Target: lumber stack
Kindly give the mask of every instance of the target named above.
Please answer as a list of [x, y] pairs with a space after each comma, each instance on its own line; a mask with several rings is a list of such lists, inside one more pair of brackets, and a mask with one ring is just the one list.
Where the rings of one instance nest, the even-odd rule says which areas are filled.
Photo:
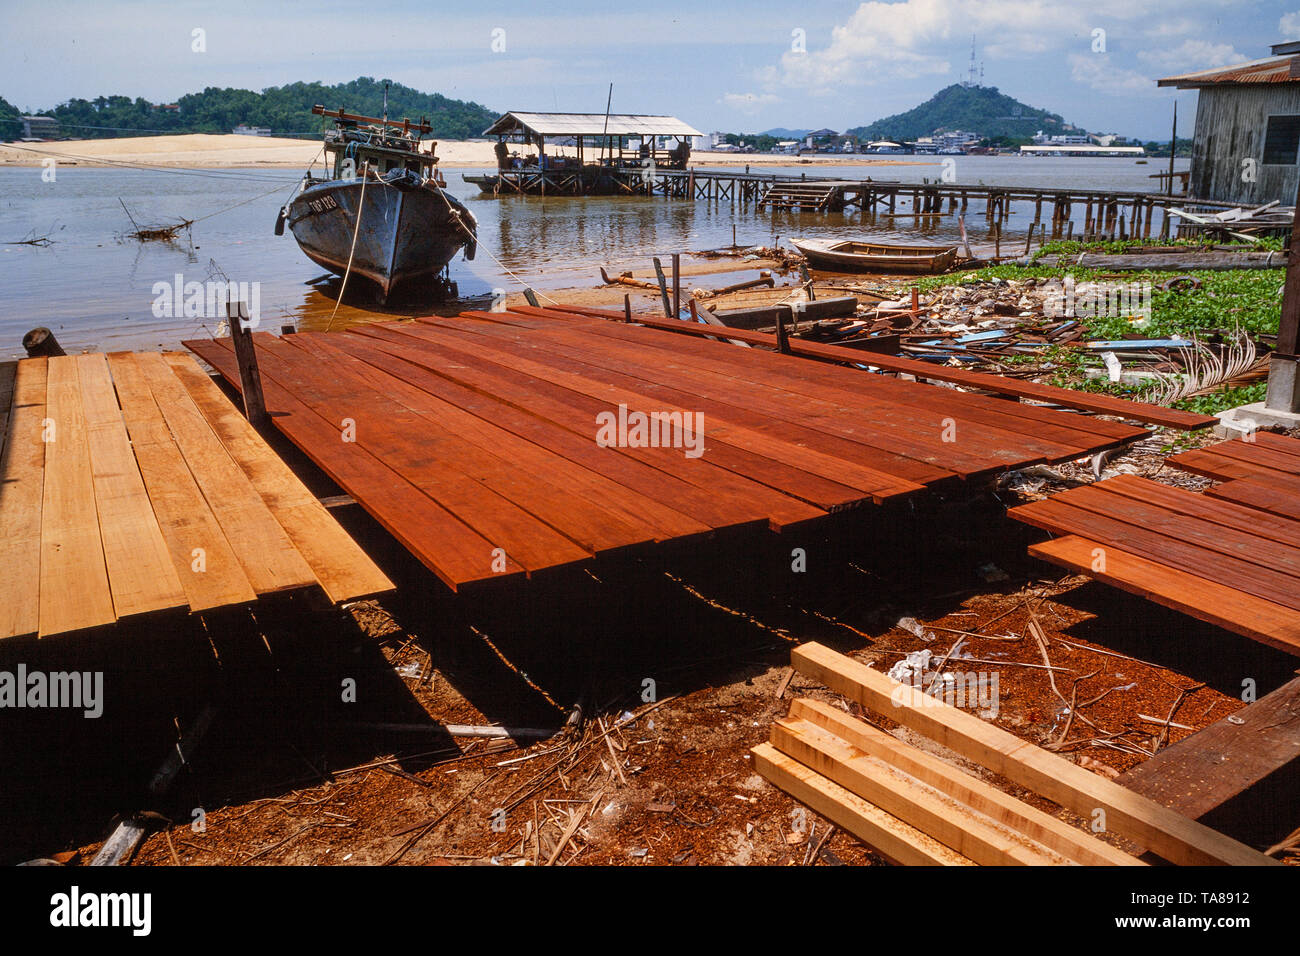
[[262, 596], [317, 589], [334, 603], [392, 589], [386, 577], [187, 354], [120, 353], [29, 358], [0, 371], [0, 639], [91, 632], [126, 619], [186, 610], [196, 613], [254, 602]]
[[[1142, 861], [1086, 830], [1027, 804], [975, 776], [830, 705], [809, 699], [795, 700], [787, 717], [774, 723], [770, 741], [751, 750], [759, 774], [897, 864], [914, 865], [1142, 865]], [[1068, 809], [1095, 828], [1129, 840], [1175, 863], [1195, 865], [1267, 865], [1275, 862], [1255, 850], [961, 710], [814, 642], [797, 648], [792, 655], [793, 667], [867, 709], [932, 739], [985, 768]]]

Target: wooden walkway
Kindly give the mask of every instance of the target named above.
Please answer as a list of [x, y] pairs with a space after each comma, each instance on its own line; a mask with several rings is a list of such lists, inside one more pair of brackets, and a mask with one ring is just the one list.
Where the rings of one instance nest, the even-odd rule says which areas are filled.
[[1300, 657], [1300, 520], [1131, 476], [1120, 476], [1012, 509], [1013, 518], [1064, 536], [1029, 548], [1031, 555], [1084, 574]]
[[44, 637], [113, 624], [116, 620], [175, 609], [201, 611], [254, 601], [259, 595], [319, 586], [334, 602], [391, 589], [392, 585], [273, 452], [192, 358], [185, 354], [115, 353], [28, 359], [0, 370], [0, 598], [0, 638], [33, 635]]
[[[274, 424], [452, 588], [736, 527], [792, 528], [849, 507], [896, 500], [932, 485], [991, 475], [1035, 463], [1069, 460], [1145, 436], [1140, 428], [874, 375], [786, 356], [558, 311], [522, 308], [508, 313], [476, 313], [357, 327], [342, 333], [254, 336], [267, 404]], [[598, 415], [618, 415], [621, 405], [628, 413], [702, 415], [703, 453], [694, 458], [681, 447], [603, 447], [598, 442]], [[185, 343], [239, 388], [239, 377], [228, 340]]]

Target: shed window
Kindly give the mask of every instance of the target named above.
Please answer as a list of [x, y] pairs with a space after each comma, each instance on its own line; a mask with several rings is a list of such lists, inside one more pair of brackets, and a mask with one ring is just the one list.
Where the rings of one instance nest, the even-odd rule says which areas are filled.
[[1295, 165], [1297, 161], [1297, 154], [1300, 149], [1300, 115], [1274, 115], [1269, 117], [1265, 138], [1263, 163], [1267, 165]]

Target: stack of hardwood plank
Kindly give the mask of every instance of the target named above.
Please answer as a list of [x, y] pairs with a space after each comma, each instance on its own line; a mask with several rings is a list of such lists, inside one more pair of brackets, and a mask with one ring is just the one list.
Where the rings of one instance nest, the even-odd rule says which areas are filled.
[[951, 705], [816, 643], [799, 646], [791, 655], [794, 668], [865, 708], [943, 745], [1013, 783], [1040, 794], [1085, 821], [1079, 827], [1021, 801], [981, 779], [831, 705], [806, 698], [794, 701], [789, 716], [774, 723], [771, 740], [752, 750], [759, 774], [894, 862], [907, 865], [1141, 865], [1142, 861], [1101, 838], [1100, 833], [1114, 834], [1175, 863], [1194, 865], [1266, 865], [1276, 863], [1261, 853]]
[[121, 353], [30, 358], [0, 369], [0, 639], [94, 632], [120, 620], [187, 610], [195, 613], [254, 602], [267, 595], [319, 589], [333, 603], [393, 589], [389, 580], [187, 354]]

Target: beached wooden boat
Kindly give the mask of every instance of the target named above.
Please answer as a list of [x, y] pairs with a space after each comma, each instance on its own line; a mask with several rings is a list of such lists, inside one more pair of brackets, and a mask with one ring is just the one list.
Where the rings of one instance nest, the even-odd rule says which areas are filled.
[[419, 149], [421, 135], [430, 131], [431, 126], [324, 110], [318, 105], [312, 111], [334, 119], [338, 128], [326, 134], [324, 146], [333, 174], [323, 179], [307, 174], [297, 195], [284, 207], [276, 224], [276, 234], [281, 234], [286, 223], [306, 256], [339, 276], [348, 273], [373, 281], [382, 302], [397, 284], [413, 279], [437, 279], [457, 252], [464, 249], [467, 260], [474, 257], [477, 223], [472, 213], [448, 192], [435, 167], [437, 159], [433, 151]]
[[901, 245], [849, 240], [798, 239], [791, 242], [807, 259], [811, 266], [836, 271], [873, 272], [936, 273], [945, 271], [955, 263], [958, 246], [912, 245]]

